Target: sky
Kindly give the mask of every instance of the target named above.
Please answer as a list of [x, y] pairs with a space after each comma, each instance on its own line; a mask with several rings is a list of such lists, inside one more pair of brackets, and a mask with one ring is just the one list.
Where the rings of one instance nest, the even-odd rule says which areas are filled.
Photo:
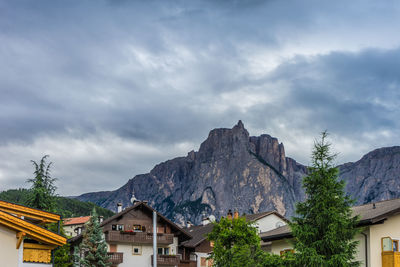
[[269, 134], [278, 138], [285, 145], [286, 155], [305, 165], [309, 163], [313, 142], [323, 130], [328, 130], [334, 151], [338, 152], [337, 164], [359, 160], [363, 155], [376, 148], [399, 145], [400, 131], [400, 1], [314, 1], [268, 0], [239, 1], [231, 0], [175, 1], [75, 0], [69, 1], [22, 0], [14, 1], [0, 0], [0, 190], [30, 187], [26, 180], [33, 177], [32, 160], [39, 161], [46, 154], [52, 162], [52, 176], [57, 178], [58, 194], [71, 196], [88, 192], [117, 189], [137, 174], [149, 172], [156, 164], [197, 150], [212, 128], [232, 128], [240, 118], [251, 135]]

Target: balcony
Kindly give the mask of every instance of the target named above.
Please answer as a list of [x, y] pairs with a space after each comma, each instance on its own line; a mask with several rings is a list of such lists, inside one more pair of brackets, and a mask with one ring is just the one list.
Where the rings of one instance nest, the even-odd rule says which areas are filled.
[[[180, 260], [179, 255], [157, 255], [157, 266], [178, 266], [180, 262]], [[153, 256], [152, 254], [151, 259], [152, 265], [153, 263]]]
[[123, 263], [123, 253], [119, 252], [108, 252], [107, 254], [109, 257], [109, 261], [112, 265], [116, 265], [122, 263]]
[[180, 260], [179, 267], [197, 267], [197, 263], [196, 261], [188, 260]]
[[[152, 244], [153, 242], [153, 234], [151, 233], [139, 232], [129, 232], [111, 231], [107, 231], [106, 233], [105, 231], [105, 236], [106, 242], [128, 243], [139, 244]], [[158, 244], [167, 245], [172, 244], [174, 235], [172, 234], [157, 234], [157, 242]]]

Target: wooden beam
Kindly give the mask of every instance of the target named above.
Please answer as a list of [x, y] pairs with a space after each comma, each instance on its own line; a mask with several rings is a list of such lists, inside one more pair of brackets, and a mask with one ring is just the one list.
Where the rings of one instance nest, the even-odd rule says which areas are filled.
[[16, 249], [19, 249], [24, 237], [26, 234], [27, 233], [22, 232], [18, 232], [16, 235], [16, 236], [18, 240], [17, 239]]
[[19, 217], [23, 216], [27, 218], [31, 218], [37, 220], [49, 222], [56, 222], [60, 220], [61, 219], [60, 215], [36, 209], [30, 208], [25, 206], [12, 203], [0, 200], [0, 210], [9, 213], [17, 215]]

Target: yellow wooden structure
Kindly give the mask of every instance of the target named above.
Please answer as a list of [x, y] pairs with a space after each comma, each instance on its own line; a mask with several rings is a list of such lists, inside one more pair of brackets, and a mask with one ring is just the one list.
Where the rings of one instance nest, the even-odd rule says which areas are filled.
[[384, 237], [381, 239], [382, 255], [382, 267], [400, 267], [400, 259], [399, 244], [399, 240], [395, 239], [393, 239], [390, 237]]
[[[3, 201], [0, 201], [0, 225], [4, 226], [15, 231], [16, 233], [16, 249], [19, 249], [22, 243], [23, 243], [23, 262], [49, 263], [51, 262], [51, 251], [57, 247], [66, 244], [66, 238], [65, 238], [29, 221], [24, 219], [29, 218], [41, 225], [46, 223], [59, 221], [61, 219], [59, 215], [15, 204]], [[24, 242], [22, 241], [27, 238], [29, 242]]]

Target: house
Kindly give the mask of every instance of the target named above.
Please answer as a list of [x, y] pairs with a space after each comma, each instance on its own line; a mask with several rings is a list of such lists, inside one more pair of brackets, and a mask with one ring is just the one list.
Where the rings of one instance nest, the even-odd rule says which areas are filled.
[[51, 251], [58, 247], [67, 243], [65, 238], [42, 227], [44, 225], [48, 223], [56, 223], [60, 221], [60, 215], [4, 201], [0, 201], [0, 252], [1, 266], [14, 267], [40, 267], [51, 266]]
[[[361, 266], [372, 267], [389, 267], [400, 266], [400, 252], [399, 248], [400, 232], [400, 199], [393, 199], [364, 205], [356, 206], [352, 208], [354, 215], [360, 215], [359, 227], [363, 231], [354, 238], [359, 241], [356, 259], [362, 262]], [[275, 254], [280, 254], [287, 250], [291, 250], [293, 248], [291, 241], [293, 238], [289, 227], [285, 226], [268, 231], [261, 234], [262, 240], [269, 244], [269, 251]]]
[[[202, 225], [185, 228], [193, 237], [192, 239], [185, 242], [180, 245], [180, 253], [182, 256], [181, 267], [205, 267], [212, 266], [212, 262], [207, 259], [212, 250], [212, 243], [205, 237], [213, 230], [213, 224], [211, 224], [209, 218], [203, 218]], [[283, 226], [287, 224], [287, 219], [275, 211], [264, 212], [255, 214], [245, 215], [246, 220], [249, 221], [254, 222], [260, 233]], [[239, 217], [239, 213], [228, 211], [228, 218], [233, 216], [235, 218]], [[260, 246], [264, 247], [263, 241]]]
[[79, 217], [67, 218], [63, 220], [63, 228], [67, 236], [72, 237], [74, 237], [81, 234], [83, 229], [86, 222], [88, 222], [91, 216], [81, 216], [83, 217]]
[[[154, 209], [147, 204], [147, 202], [138, 201], [124, 210], [119, 209], [120, 212], [102, 222], [100, 226], [102, 227], [108, 247], [108, 253], [113, 266], [123, 267], [130, 266], [151, 267], [153, 259], [153, 213]], [[180, 257], [178, 254], [178, 244], [190, 239], [191, 235], [161, 214], [157, 212], [157, 266], [178, 266], [180, 262]], [[78, 245], [82, 239], [82, 235], [78, 235], [68, 241], [74, 246]]]

